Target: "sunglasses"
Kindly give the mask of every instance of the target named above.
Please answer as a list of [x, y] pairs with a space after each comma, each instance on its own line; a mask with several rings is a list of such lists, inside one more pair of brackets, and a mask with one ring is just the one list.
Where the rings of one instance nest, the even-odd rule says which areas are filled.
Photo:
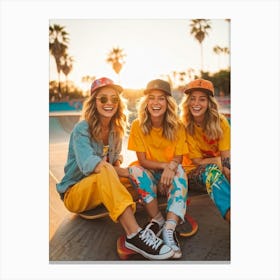
[[[109, 100], [109, 98], [106, 96], [102, 96], [98, 98], [95, 98], [98, 100], [103, 104], [107, 103]], [[114, 96], [110, 97], [110, 98], [111, 103], [116, 104], [119, 102], [119, 97], [115, 96]]]

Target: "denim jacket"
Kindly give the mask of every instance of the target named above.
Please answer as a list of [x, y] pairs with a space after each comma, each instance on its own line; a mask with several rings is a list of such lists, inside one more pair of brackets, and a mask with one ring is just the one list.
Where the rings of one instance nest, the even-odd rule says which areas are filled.
[[[68, 156], [66, 164], [64, 167], [64, 172], [65, 174], [60, 183], [56, 185], [57, 190], [63, 198], [63, 193], [65, 193], [68, 188], [78, 182], [85, 177], [91, 174], [97, 165], [102, 159], [103, 149], [103, 144], [99, 142], [92, 141], [88, 129], [88, 125], [87, 121], [83, 120], [76, 124], [71, 133], [70, 138], [68, 152]], [[122, 158], [120, 154], [122, 147], [122, 139], [118, 138], [112, 129], [109, 134], [109, 163], [113, 164], [117, 160]]]

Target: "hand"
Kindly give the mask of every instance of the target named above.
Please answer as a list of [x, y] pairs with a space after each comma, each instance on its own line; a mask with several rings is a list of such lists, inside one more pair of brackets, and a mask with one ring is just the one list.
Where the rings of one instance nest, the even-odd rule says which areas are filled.
[[118, 166], [114, 166], [114, 168], [116, 171], [119, 177], [129, 177], [129, 173], [128, 168], [123, 168]]
[[175, 175], [175, 171], [171, 169], [170, 170], [169, 164], [167, 164], [164, 169], [161, 176], [160, 183], [161, 187], [168, 190], [170, 186], [172, 183], [173, 179]]
[[167, 196], [169, 190], [169, 186], [164, 186], [163, 184], [159, 183], [157, 187], [160, 194], [164, 196]]
[[97, 174], [100, 173], [102, 167], [106, 164], [106, 160], [104, 159], [102, 159], [97, 165], [93, 171], [93, 172]]

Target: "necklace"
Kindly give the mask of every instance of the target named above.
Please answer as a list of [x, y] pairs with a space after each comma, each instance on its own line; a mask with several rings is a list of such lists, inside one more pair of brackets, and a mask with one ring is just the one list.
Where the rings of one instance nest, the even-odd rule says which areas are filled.
[[109, 131], [109, 127], [108, 127], [104, 129], [102, 128], [101, 134], [102, 136], [102, 140], [104, 145], [108, 145]]

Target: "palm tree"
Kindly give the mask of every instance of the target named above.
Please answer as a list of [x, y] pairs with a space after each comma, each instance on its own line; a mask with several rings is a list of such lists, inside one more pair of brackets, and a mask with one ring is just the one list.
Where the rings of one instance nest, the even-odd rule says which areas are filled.
[[188, 68], [187, 70], [187, 74], [186, 72], [189, 81], [193, 80], [195, 77], [195, 70], [192, 68]]
[[[228, 47], [224, 47], [222, 50], [224, 55], [228, 56], [230, 53], [230, 51]], [[229, 60], [228, 62], [228, 67], [229, 65]]]
[[61, 58], [61, 69], [64, 74], [66, 78], [66, 92], [68, 92], [68, 76], [71, 71], [72, 71], [73, 65], [74, 60], [72, 56], [69, 56], [66, 52]]
[[81, 80], [83, 82], [87, 83], [91, 83], [97, 78], [95, 76], [85, 75], [87, 76], [83, 76]]
[[[225, 56], [229, 56], [230, 52], [229, 48], [228, 47], [224, 47], [222, 48], [222, 52]], [[230, 60], [227, 60], [228, 67], [230, 66], [229, 63], [230, 65], [229, 61]]]
[[106, 62], [111, 64], [113, 69], [118, 76], [119, 78], [119, 84], [120, 82], [120, 74], [119, 74], [124, 64], [125, 63], [124, 58], [126, 55], [125, 53], [124, 55], [123, 49], [121, 49], [118, 47], [114, 48], [113, 46], [113, 48], [108, 55]]
[[218, 57], [218, 69], [220, 69], [220, 56], [222, 52], [222, 48], [219, 46], [217, 45], [213, 47], [213, 51]]
[[208, 30], [210, 30], [211, 29], [210, 20], [204, 19], [193, 19], [190, 24], [191, 30], [190, 32], [192, 36], [193, 34], [195, 38], [199, 43], [201, 48], [201, 73], [204, 69], [203, 60], [203, 48], [202, 44], [204, 40], [206, 35], [208, 35]]
[[188, 74], [184, 71], [180, 71], [179, 73], [178, 71], [179, 77], [179, 85], [180, 87], [185, 85], [186, 84], [185, 79], [187, 75]]
[[82, 84], [83, 95], [85, 96], [88, 95], [89, 97], [90, 93], [90, 86], [92, 82], [96, 79], [96, 76], [84, 75], [86, 76], [82, 76], [81, 80]]
[[65, 54], [67, 49], [68, 49], [68, 40], [69, 42], [68, 34], [64, 29], [65, 27], [55, 24], [50, 26], [49, 27], [49, 48], [50, 54], [54, 57], [56, 64], [58, 76], [58, 90], [60, 95], [60, 73], [62, 69], [61, 68], [61, 57]]
[[228, 47], [221, 47], [217, 45], [214, 47], [213, 48], [214, 53], [218, 55], [219, 56], [218, 65], [219, 70], [220, 68], [220, 56], [221, 54], [228, 55], [229, 55], [230, 52]]

